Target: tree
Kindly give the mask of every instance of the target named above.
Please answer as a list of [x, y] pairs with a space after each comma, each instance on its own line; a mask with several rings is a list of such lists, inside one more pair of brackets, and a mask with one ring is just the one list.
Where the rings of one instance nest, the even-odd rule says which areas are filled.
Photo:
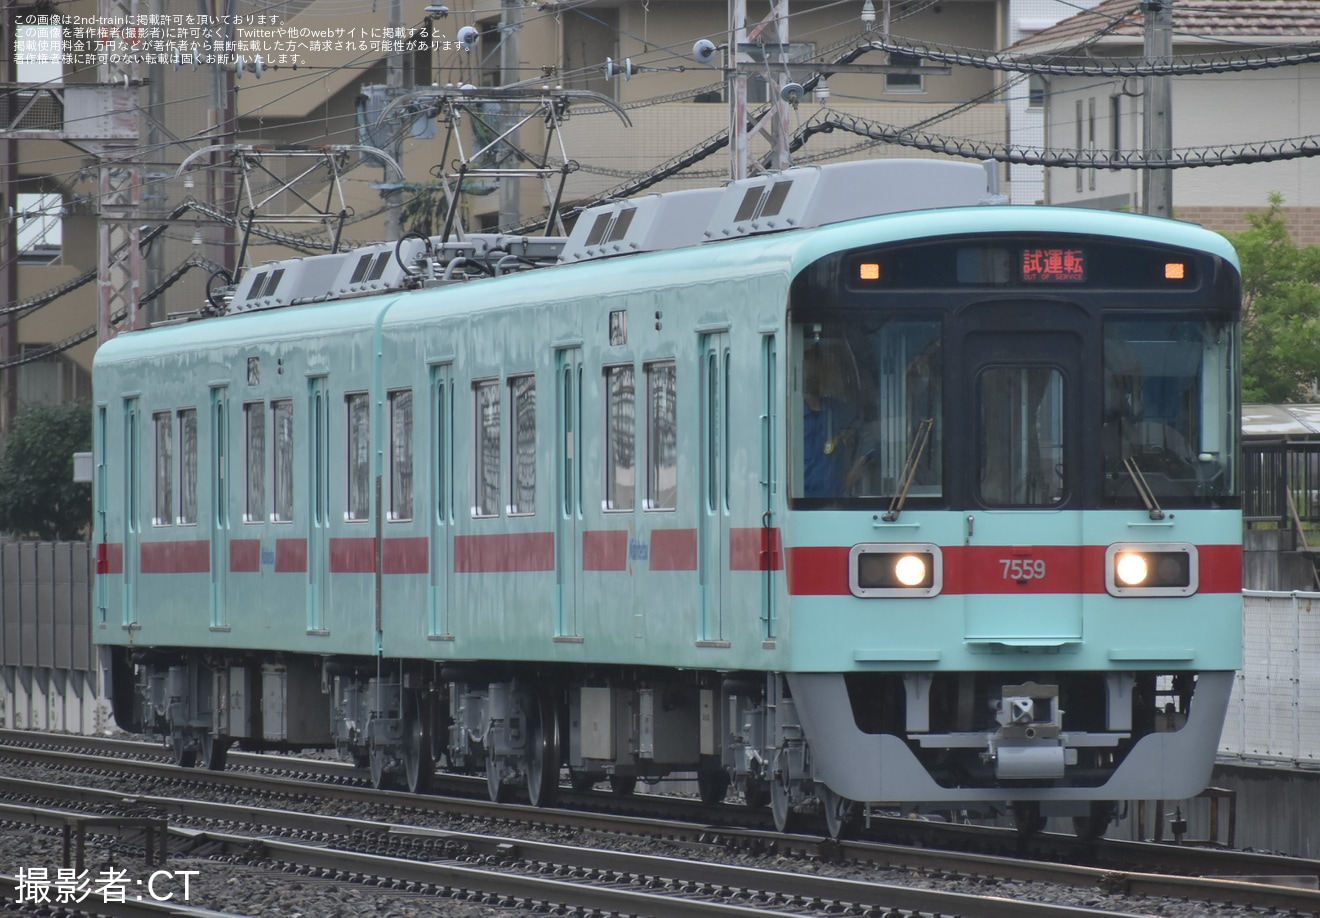
[[17, 535], [45, 540], [83, 539], [91, 520], [91, 484], [73, 481], [73, 453], [92, 449], [91, 405], [84, 403], [30, 406], [18, 412], [0, 460], [0, 529]]
[[1251, 230], [1225, 234], [1237, 250], [1242, 267], [1243, 285], [1243, 401], [1272, 403], [1311, 400], [1314, 380], [1320, 373], [1320, 246], [1299, 247], [1292, 239], [1282, 213], [1283, 197], [1271, 192], [1267, 211], [1248, 214]]

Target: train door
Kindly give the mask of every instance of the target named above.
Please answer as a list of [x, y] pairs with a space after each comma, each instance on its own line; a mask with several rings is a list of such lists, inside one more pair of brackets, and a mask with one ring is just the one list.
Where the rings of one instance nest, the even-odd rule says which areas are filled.
[[329, 498], [329, 407], [326, 377], [321, 376], [308, 379], [309, 422], [308, 469], [309, 498], [307, 560], [308, 583], [307, 602], [307, 631], [322, 633], [325, 629], [324, 615], [328, 596], [328, 554], [330, 521]]
[[1083, 316], [1063, 303], [987, 307], [974, 312], [963, 340], [964, 400], [969, 412], [963, 427], [971, 441], [965, 445], [973, 521], [969, 522], [977, 586], [967, 598], [965, 623], [967, 639], [1011, 646], [1061, 646], [1082, 639], [1082, 519], [1083, 457], [1079, 442], [1083, 421]]
[[96, 416], [94, 455], [95, 459], [95, 528], [100, 534], [100, 542], [95, 548], [98, 560], [97, 575], [94, 579], [94, 597], [96, 613], [95, 623], [103, 626], [108, 623], [108, 608], [109, 596], [103, 564], [108, 566], [108, 542], [111, 537], [107, 527], [108, 519], [107, 456], [107, 406], [97, 405]]
[[124, 464], [123, 564], [122, 624], [128, 626], [136, 622], [136, 596], [137, 576], [140, 564], [140, 428], [140, 411], [138, 397], [130, 397], [123, 400]]
[[770, 555], [762, 562], [761, 630], [763, 640], [774, 640], [777, 632], [777, 611], [776, 607], [779, 541], [778, 535], [780, 531], [774, 512], [778, 469], [776, 463], [776, 401], [778, 381], [777, 344], [775, 334], [764, 334], [762, 340], [760, 462], [761, 522], [763, 531], [762, 550]]
[[227, 388], [215, 385], [210, 391], [210, 485], [209, 489], [211, 512], [210, 564], [211, 576], [210, 603], [210, 627], [223, 627], [227, 624], [226, 601], [226, 585], [229, 567], [228, 560], [229, 532], [228, 447], [229, 425]]
[[582, 405], [583, 361], [580, 347], [560, 348], [556, 354], [556, 528], [555, 539], [557, 592], [555, 637], [580, 637], [579, 613], [581, 606], [581, 549], [583, 524], [582, 497]]
[[701, 492], [698, 519], [698, 570], [700, 595], [697, 639], [699, 643], [724, 642], [723, 616], [729, 585], [729, 452], [728, 447], [730, 354], [727, 331], [702, 335], [700, 347], [700, 466]]
[[432, 366], [430, 383], [431, 417], [432, 428], [430, 440], [432, 453], [429, 478], [431, 485], [430, 540], [431, 556], [430, 561], [429, 634], [435, 636], [452, 636], [450, 625], [451, 589], [453, 564], [454, 489], [453, 460], [453, 412], [454, 400], [452, 364]]

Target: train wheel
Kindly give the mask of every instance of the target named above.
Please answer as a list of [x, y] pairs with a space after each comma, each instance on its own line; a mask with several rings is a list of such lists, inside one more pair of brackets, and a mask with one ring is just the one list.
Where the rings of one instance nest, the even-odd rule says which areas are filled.
[[776, 828], [780, 832], [787, 833], [795, 830], [800, 815], [793, 811], [791, 804], [791, 795], [788, 776], [777, 770], [772, 776], [770, 782], [770, 803], [772, 814]]
[[1091, 803], [1089, 815], [1073, 817], [1074, 832], [1077, 838], [1086, 841], [1092, 841], [1102, 837], [1109, 826], [1113, 816], [1113, 804], [1105, 801], [1096, 801]]
[[171, 740], [171, 747], [174, 764], [180, 767], [187, 768], [195, 767], [197, 760], [197, 748], [189, 743], [189, 739], [185, 732], [180, 730], [172, 733]]
[[423, 794], [430, 792], [435, 768], [429, 726], [429, 706], [417, 692], [409, 692], [405, 704], [405, 717], [403, 729], [402, 754], [406, 787], [410, 793]]
[[753, 808], [764, 808], [770, 803], [771, 793], [768, 783], [763, 779], [747, 778], [744, 794], [746, 806]]
[[1014, 825], [1019, 836], [1023, 839], [1033, 837], [1045, 828], [1046, 821], [1040, 811], [1040, 804], [1036, 801], [1015, 801], [1012, 806]]
[[532, 805], [539, 807], [550, 807], [556, 803], [560, 765], [560, 737], [556, 706], [548, 697], [542, 696], [536, 706], [536, 715], [530, 727], [526, 771], [529, 798]]
[[230, 744], [229, 738], [214, 735], [210, 731], [206, 731], [200, 736], [201, 758], [202, 763], [208, 770], [217, 771], [222, 771], [226, 768], [227, 754]]
[[711, 806], [720, 804], [725, 798], [730, 782], [729, 774], [722, 769], [706, 769], [698, 772], [697, 777], [698, 791], [702, 803]]
[[370, 747], [368, 757], [372, 786], [377, 789], [384, 789], [386, 785], [386, 753], [373, 742]]
[[512, 793], [510, 786], [504, 783], [500, 761], [496, 755], [488, 753], [486, 757], [486, 773], [489, 799], [495, 803], [505, 803], [511, 799]]
[[634, 775], [609, 775], [609, 781], [612, 792], [616, 795], [622, 797], [628, 797], [634, 794], [638, 778]]
[[856, 806], [851, 800], [836, 793], [825, 784], [817, 784], [817, 795], [821, 801], [828, 832], [831, 838], [838, 839], [850, 834], [854, 826], [856, 814]]

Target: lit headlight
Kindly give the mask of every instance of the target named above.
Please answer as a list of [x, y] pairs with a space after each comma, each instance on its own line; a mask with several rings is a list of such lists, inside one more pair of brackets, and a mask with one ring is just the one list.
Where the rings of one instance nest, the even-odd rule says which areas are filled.
[[1186, 596], [1196, 592], [1199, 574], [1197, 549], [1194, 545], [1183, 543], [1149, 543], [1145, 544], [1119, 544], [1109, 546], [1106, 552], [1106, 589], [1113, 596]]
[[849, 569], [850, 590], [855, 596], [866, 597], [932, 596], [939, 593], [942, 586], [942, 554], [938, 546], [922, 543], [905, 544], [887, 543], [867, 543], [854, 546], [850, 552]]
[[1115, 574], [1118, 582], [1125, 586], [1140, 586], [1147, 580], [1149, 570], [1146, 558], [1141, 554], [1134, 552], [1126, 552], [1117, 556], [1115, 564]]

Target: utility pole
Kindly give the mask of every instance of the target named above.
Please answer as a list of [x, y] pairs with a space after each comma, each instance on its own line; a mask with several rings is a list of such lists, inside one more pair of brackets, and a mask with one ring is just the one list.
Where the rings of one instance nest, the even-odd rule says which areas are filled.
[[[11, 309], [17, 305], [18, 295], [18, 216], [3, 222], [0, 233], [0, 305]], [[12, 133], [5, 129], [0, 137], [0, 214], [19, 213], [16, 196], [18, 174], [17, 161], [18, 157], [17, 142]], [[0, 374], [0, 442], [10, 429], [17, 410], [17, 367], [11, 365]], [[0, 317], [0, 360], [11, 361], [18, 357], [18, 321], [16, 312], [8, 312]], [[15, 48], [17, 9], [6, 8], [0, 26], [0, 41], [4, 50], [10, 52]], [[17, 66], [12, 53], [6, 53], [0, 65], [3, 83], [13, 85], [17, 79]]]
[[[141, 267], [140, 237], [141, 171], [138, 135], [129, 143], [119, 140], [85, 145], [98, 157], [98, 342], [103, 342], [116, 334], [110, 319], [121, 309], [125, 312], [124, 331], [137, 328], [140, 297]], [[139, 44], [146, 38], [139, 29], [139, 0], [98, 0], [98, 14], [102, 23], [124, 23], [128, 25], [102, 25], [97, 33], [107, 60], [98, 64], [98, 81], [103, 85], [140, 86]]]
[[[386, 240], [398, 240], [402, 234], [402, 219], [400, 197], [400, 190], [397, 180], [387, 184], [384, 194], [386, 201], [385, 236]], [[387, 59], [387, 103], [397, 98], [403, 91], [403, 51], [394, 49], [393, 43]], [[403, 25], [401, 0], [390, 0], [390, 26], [391, 42], [397, 42]], [[396, 162], [401, 162], [402, 144], [402, 131], [396, 127], [388, 152]]]
[[[518, 35], [521, 27], [521, 0], [501, 0], [500, 81], [502, 87], [517, 83], [520, 72]], [[514, 226], [521, 220], [520, 181], [517, 176], [506, 175], [499, 178], [500, 192], [499, 222], [501, 226]], [[501, 125], [508, 133], [505, 139], [505, 146], [515, 158], [519, 149], [517, 124], [519, 115], [516, 104], [507, 102], [502, 111]], [[520, 165], [516, 160], [510, 168], [516, 168]]]
[[[770, 11], [762, 21], [749, 31], [747, 25], [747, 0], [729, 0], [729, 45], [733, 68], [730, 85], [730, 175], [733, 180], [746, 178], [748, 169], [747, 84], [749, 73], [760, 67], [767, 77], [766, 82], [771, 108], [751, 130], [767, 135], [772, 147], [772, 169], [779, 170], [791, 165], [788, 154], [789, 104], [782, 91], [789, 80], [786, 66], [788, 54], [788, 0], [772, 0]], [[763, 33], [768, 33], [769, 41], [761, 40], [762, 61], [757, 62], [752, 53]]]
[[[1143, 171], [1143, 212], [1150, 215], [1173, 218], [1171, 169], [1158, 167], [1170, 162], [1172, 154], [1171, 76], [1166, 73], [1144, 77], [1143, 108], [1144, 159], [1146, 167]], [[1144, 34], [1144, 56], [1148, 64], [1170, 64], [1172, 57], [1172, 0], [1143, 0]]]

